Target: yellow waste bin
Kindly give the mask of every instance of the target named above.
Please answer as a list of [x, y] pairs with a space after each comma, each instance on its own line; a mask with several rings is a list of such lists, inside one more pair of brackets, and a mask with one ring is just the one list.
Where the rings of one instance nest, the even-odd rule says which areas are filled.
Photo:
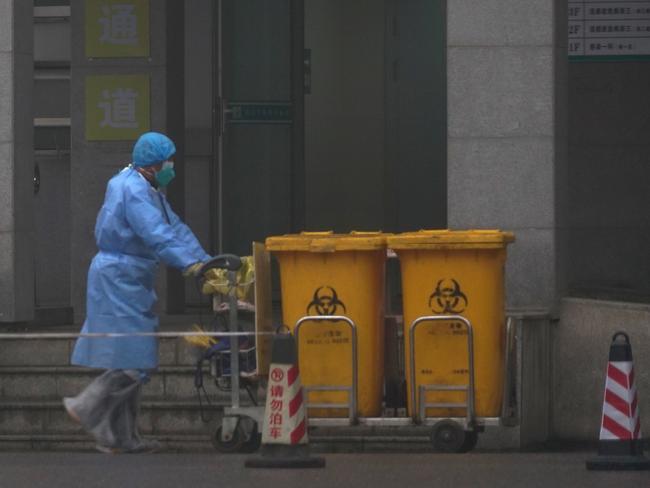
[[[461, 315], [470, 321], [473, 329], [475, 388], [475, 412], [478, 417], [500, 417], [504, 386], [505, 340], [504, 268], [507, 244], [514, 241], [514, 234], [495, 230], [471, 230], [465, 231], [429, 230], [396, 235], [388, 238], [388, 247], [396, 251], [400, 262], [403, 298], [405, 355], [409, 415], [414, 415], [411, 390], [415, 387], [416, 412], [420, 404], [419, 393], [420, 385], [469, 385], [467, 330], [462, 322], [444, 321], [422, 323], [415, 331], [415, 385], [412, 384], [409, 327], [418, 317], [436, 315]], [[426, 391], [425, 403], [462, 404], [468, 402], [464, 391]], [[426, 417], [465, 417], [466, 408], [436, 408], [426, 408]]]
[[[276, 256], [279, 263], [283, 321], [292, 331], [300, 318], [310, 315], [339, 315], [349, 317], [357, 326], [357, 365], [358, 369], [357, 416], [380, 416], [382, 399], [384, 338], [384, 292], [386, 249], [386, 235], [379, 233], [355, 232], [348, 234], [334, 234], [330, 232], [304, 232], [299, 234], [270, 237], [266, 239], [266, 248]], [[348, 324], [341, 321], [307, 322], [300, 328], [298, 349], [301, 379], [304, 386], [350, 386], [352, 382], [352, 335]], [[309, 403], [348, 404], [348, 394], [344, 391], [312, 391], [307, 399]], [[311, 408], [308, 413], [313, 417], [347, 417], [348, 410], [341, 408]]]

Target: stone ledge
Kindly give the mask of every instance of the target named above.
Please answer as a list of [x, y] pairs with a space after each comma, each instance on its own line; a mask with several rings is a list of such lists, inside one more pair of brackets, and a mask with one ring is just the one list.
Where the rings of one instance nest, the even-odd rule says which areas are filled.
[[[197, 401], [172, 401], [161, 399], [157, 400], [146, 400], [141, 403], [142, 410], [193, 410], [206, 409], [219, 410], [226, 406], [230, 406], [230, 402], [213, 402], [210, 407], [204, 404], [202, 408]], [[26, 400], [15, 399], [10, 401], [0, 401], [0, 411], [7, 410], [63, 410], [61, 400], [48, 400], [42, 401], [30, 399]], [[242, 401], [241, 407], [253, 406], [251, 404]]]
[[[14, 365], [4, 366], [0, 365], [0, 376], [4, 374], [73, 374], [85, 374], [94, 375], [98, 374], [99, 369], [88, 368], [77, 366], [50, 366]], [[151, 375], [167, 374], [194, 373], [196, 367], [188, 365], [167, 365], [158, 367]], [[209, 368], [204, 367], [204, 372], [209, 373]]]

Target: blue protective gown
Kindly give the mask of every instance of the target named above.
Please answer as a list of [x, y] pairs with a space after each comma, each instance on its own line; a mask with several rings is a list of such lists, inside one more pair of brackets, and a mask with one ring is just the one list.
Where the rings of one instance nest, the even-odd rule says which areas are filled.
[[[154, 189], [146, 179], [131, 167], [127, 167], [109, 181], [104, 202], [97, 219], [95, 237], [99, 251], [93, 259], [88, 273], [87, 296], [87, 316], [81, 333], [127, 332], [155, 332], [158, 327], [158, 318], [152, 311], [157, 298], [154, 285], [159, 260], [175, 268], [183, 269], [199, 261], [205, 261], [210, 258], [191, 231], [171, 209], [163, 194]], [[155, 369], [158, 363], [158, 342], [156, 337], [126, 337], [122, 338], [80, 338], [75, 345], [72, 357], [73, 364], [97, 368], [116, 369]]]

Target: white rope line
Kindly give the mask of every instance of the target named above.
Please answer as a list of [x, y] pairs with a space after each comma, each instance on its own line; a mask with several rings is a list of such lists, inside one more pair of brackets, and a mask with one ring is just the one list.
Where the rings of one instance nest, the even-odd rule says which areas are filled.
[[192, 337], [231, 337], [252, 336], [275, 335], [275, 332], [140, 332], [142, 333], [135, 332], [133, 333], [0, 333], [0, 340], [23, 339], [65, 339], [88, 338], [107, 338], [130, 337], [160, 337], [169, 338]]

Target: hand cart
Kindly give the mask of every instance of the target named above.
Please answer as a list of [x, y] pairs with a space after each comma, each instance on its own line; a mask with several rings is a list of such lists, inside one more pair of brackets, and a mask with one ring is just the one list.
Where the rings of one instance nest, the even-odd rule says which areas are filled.
[[[318, 315], [320, 316], [304, 316], [297, 321], [294, 330], [297, 345], [300, 350], [300, 331], [307, 322], [317, 326], [328, 322], [339, 321], [348, 325], [351, 332], [351, 358], [352, 380], [350, 385], [316, 385], [304, 386], [307, 408], [332, 409], [348, 409], [348, 418], [309, 418], [309, 426], [316, 429], [320, 427], [335, 428], [352, 426], [359, 429], [382, 427], [399, 428], [399, 430], [431, 427], [430, 439], [434, 449], [444, 452], [467, 452], [474, 448], [477, 442], [479, 432], [483, 432], [486, 427], [505, 426], [514, 426], [518, 424], [516, 385], [516, 355], [515, 322], [508, 318], [506, 324], [506, 344], [504, 390], [501, 413], [500, 417], [477, 417], [475, 413], [475, 384], [473, 327], [469, 320], [459, 315], [436, 315], [419, 317], [411, 323], [408, 331], [410, 339], [410, 398], [413, 414], [409, 417], [358, 417], [357, 412], [358, 371], [357, 364], [357, 326], [349, 317], [340, 316]], [[468, 370], [468, 383], [464, 385], [424, 384], [417, 385], [419, 395], [416, 403], [416, 389], [415, 374], [417, 363], [415, 355], [415, 331], [422, 323], [453, 321], [463, 324], [467, 332]], [[426, 391], [456, 391], [465, 392], [466, 402], [458, 403], [426, 403]], [[344, 391], [348, 393], [348, 401], [344, 403], [309, 403], [309, 394], [313, 391]], [[427, 408], [443, 408], [464, 409], [466, 413], [461, 417], [427, 417]]]
[[[260, 446], [261, 436], [258, 426], [262, 425], [265, 404], [257, 402], [256, 393], [263, 378], [257, 374], [258, 370], [256, 359], [257, 342], [253, 334], [242, 334], [232, 336], [208, 349], [198, 362], [195, 383], [197, 389], [202, 388], [202, 362], [206, 359], [210, 361], [210, 373], [219, 389], [230, 391], [230, 405], [224, 407], [222, 417], [212, 437], [213, 447], [223, 453], [246, 452], [254, 452]], [[227, 331], [234, 334], [241, 333], [238, 314], [239, 307], [236, 291], [241, 284], [237, 283], [237, 272], [243, 264], [237, 255], [223, 254], [215, 257], [205, 264], [199, 273], [199, 279], [203, 278], [205, 273], [214, 268], [227, 270], [228, 292], [225, 297], [218, 294], [213, 295], [213, 310], [216, 317], [227, 315]], [[244, 405], [241, 398], [242, 389], [247, 392], [250, 402]], [[242, 338], [247, 344], [242, 343]]]

